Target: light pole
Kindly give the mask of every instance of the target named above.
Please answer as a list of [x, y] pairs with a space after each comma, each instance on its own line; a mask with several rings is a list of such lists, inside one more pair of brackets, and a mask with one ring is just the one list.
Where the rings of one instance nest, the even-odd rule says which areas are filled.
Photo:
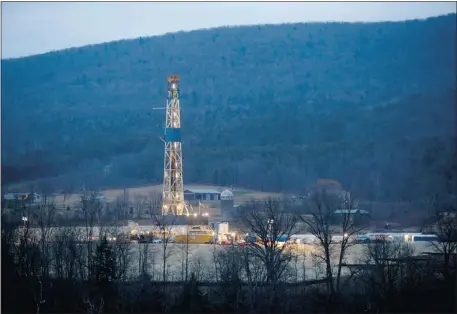
[[23, 223], [23, 227], [24, 229], [28, 220], [28, 218], [24, 216], [21, 218], [21, 219]]

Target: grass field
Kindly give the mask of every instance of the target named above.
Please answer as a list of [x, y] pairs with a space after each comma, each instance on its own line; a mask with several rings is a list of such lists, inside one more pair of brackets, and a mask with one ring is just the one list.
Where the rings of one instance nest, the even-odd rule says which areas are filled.
[[[263, 192], [245, 189], [238, 189], [234, 188], [233, 191], [235, 204], [239, 204], [254, 199], [265, 199], [270, 197], [275, 198], [280, 197], [281, 193], [273, 193]], [[125, 189], [132, 200], [135, 195], [139, 195], [149, 197], [153, 194], [158, 193], [162, 194], [162, 185], [149, 185], [151, 186], [130, 187]], [[110, 189], [99, 191], [105, 197], [108, 202], [112, 202], [118, 197], [124, 195], [124, 189], [120, 188], [113, 189]], [[190, 184], [184, 186], [184, 189], [209, 189], [222, 191], [226, 189], [230, 189], [229, 187], [209, 185]], [[81, 200], [81, 194], [72, 194], [66, 199], [65, 204], [67, 205], [71, 205]], [[63, 195], [55, 195], [55, 202], [58, 204], [63, 203]]]

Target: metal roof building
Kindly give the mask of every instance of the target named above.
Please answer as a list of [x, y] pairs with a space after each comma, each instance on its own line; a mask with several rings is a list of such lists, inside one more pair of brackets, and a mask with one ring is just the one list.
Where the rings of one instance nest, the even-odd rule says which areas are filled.
[[184, 191], [184, 199], [188, 201], [196, 200], [207, 201], [219, 201], [221, 196], [221, 192], [216, 190], [210, 189], [188, 189]]

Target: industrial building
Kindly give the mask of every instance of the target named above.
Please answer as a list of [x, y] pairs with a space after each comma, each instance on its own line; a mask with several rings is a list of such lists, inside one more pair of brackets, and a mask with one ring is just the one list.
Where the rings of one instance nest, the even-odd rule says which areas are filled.
[[220, 196], [221, 204], [221, 216], [225, 217], [226, 218], [232, 216], [232, 215], [234, 208], [234, 196], [232, 192], [228, 190], [224, 190], [221, 194]]
[[36, 193], [5, 193], [3, 197], [4, 201], [20, 201], [29, 202], [32, 204], [37, 204], [41, 203], [42, 199], [40, 195]]
[[192, 202], [193, 201], [217, 201], [221, 200], [221, 192], [217, 191], [218, 190], [206, 189], [188, 189], [184, 191], [184, 200]]
[[334, 211], [335, 224], [336, 223], [340, 223], [342, 218], [346, 215], [349, 215], [350, 219], [357, 225], [361, 225], [369, 223], [370, 217], [370, 215], [368, 211], [359, 209], [341, 209]]

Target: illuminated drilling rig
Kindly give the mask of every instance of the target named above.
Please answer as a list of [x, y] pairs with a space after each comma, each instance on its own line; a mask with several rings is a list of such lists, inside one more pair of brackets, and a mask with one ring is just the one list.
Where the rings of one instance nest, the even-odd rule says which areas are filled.
[[165, 144], [163, 193], [162, 202], [162, 215], [172, 214], [177, 215], [190, 215], [184, 199], [183, 180], [182, 157], [181, 128], [180, 113], [179, 90], [179, 76], [173, 75], [168, 78], [168, 94], [166, 108], [166, 113], [165, 136], [163, 140]]

